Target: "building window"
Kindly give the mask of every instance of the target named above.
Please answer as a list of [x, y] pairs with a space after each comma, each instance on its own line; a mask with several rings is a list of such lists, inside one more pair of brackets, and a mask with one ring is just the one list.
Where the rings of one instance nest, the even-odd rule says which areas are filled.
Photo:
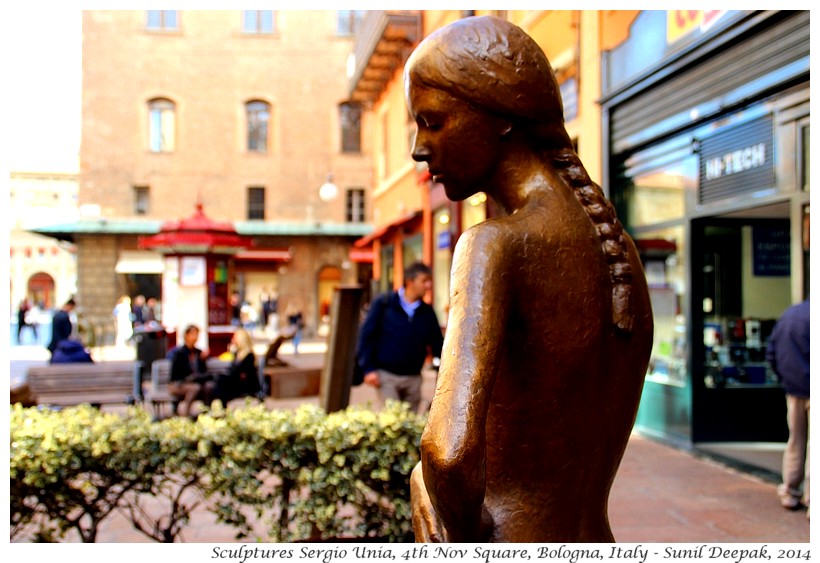
[[365, 190], [361, 188], [353, 188], [346, 191], [346, 222], [360, 223], [365, 221]]
[[146, 27], [150, 30], [178, 30], [178, 10], [147, 10], [147, 22]]
[[248, 187], [247, 208], [247, 218], [250, 220], [265, 220], [265, 187]]
[[149, 190], [148, 186], [133, 186], [134, 202], [134, 213], [137, 215], [145, 215], [148, 213], [149, 203]]
[[341, 138], [342, 152], [349, 153], [359, 153], [361, 150], [361, 105], [354, 103], [346, 102], [339, 105], [342, 140]]
[[245, 33], [258, 34], [269, 34], [274, 32], [274, 12], [270, 10], [245, 10], [243, 13], [243, 30]]
[[364, 10], [339, 10], [337, 13], [337, 35], [344, 36], [354, 35], [359, 28], [366, 13]]
[[267, 152], [268, 125], [270, 116], [270, 105], [262, 101], [251, 101], [246, 104], [247, 130], [247, 150], [253, 152]]
[[175, 128], [175, 104], [169, 100], [163, 99], [156, 99], [149, 102], [149, 147], [152, 152], [170, 152], [174, 150]]

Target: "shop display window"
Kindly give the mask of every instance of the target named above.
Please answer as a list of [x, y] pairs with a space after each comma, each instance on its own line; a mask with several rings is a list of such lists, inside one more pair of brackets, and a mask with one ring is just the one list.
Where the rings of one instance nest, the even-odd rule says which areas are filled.
[[753, 386], [777, 386], [778, 382], [765, 357], [767, 340], [778, 317], [790, 304], [790, 233], [788, 221], [770, 221], [747, 224], [732, 221], [708, 225], [703, 228], [702, 276], [703, 292], [701, 303], [703, 313], [702, 340], [703, 383], [706, 388], [735, 388]]
[[448, 205], [433, 212], [433, 305], [440, 323], [446, 325], [449, 307], [449, 279], [452, 263], [452, 254], [453, 236], [451, 231], [452, 225], [450, 209]]
[[463, 202], [461, 208], [461, 226], [462, 232], [479, 223], [483, 222], [487, 217], [486, 203], [487, 199], [486, 194], [479, 192]]
[[684, 312], [683, 301], [685, 289], [684, 264], [685, 249], [684, 240], [684, 230], [681, 226], [642, 232], [634, 239], [643, 261], [652, 304], [655, 328], [653, 347], [646, 379], [659, 383], [684, 386], [687, 378], [687, 355], [686, 316]]
[[697, 160], [689, 137], [679, 137], [631, 156], [624, 164], [624, 190], [615, 194], [615, 202], [639, 251], [644, 267], [652, 303], [655, 327], [653, 347], [647, 374], [647, 381], [680, 387], [687, 386], [689, 369], [688, 360], [690, 354], [687, 337], [688, 325], [688, 291], [685, 265], [687, 258], [685, 219], [688, 205], [694, 200], [697, 183]]

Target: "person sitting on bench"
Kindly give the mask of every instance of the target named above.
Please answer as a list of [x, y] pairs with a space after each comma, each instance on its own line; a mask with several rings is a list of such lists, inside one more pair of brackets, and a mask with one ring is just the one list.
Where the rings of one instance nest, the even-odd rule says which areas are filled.
[[217, 377], [213, 398], [221, 400], [224, 405], [233, 399], [246, 396], [257, 396], [261, 389], [251, 335], [246, 329], [238, 328], [233, 334], [230, 347], [234, 357], [227, 371]]
[[168, 387], [170, 394], [180, 400], [179, 415], [184, 416], [190, 416], [191, 407], [194, 401], [201, 400], [209, 405], [212, 385], [212, 377], [206, 374], [206, 365], [207, 351], [200, 350], [196, 345], [200, 330], [196, 325], [187, 325], [183, 337], [183, 345], [177, 347], [171, 355], [171, 366], [170, 381]]

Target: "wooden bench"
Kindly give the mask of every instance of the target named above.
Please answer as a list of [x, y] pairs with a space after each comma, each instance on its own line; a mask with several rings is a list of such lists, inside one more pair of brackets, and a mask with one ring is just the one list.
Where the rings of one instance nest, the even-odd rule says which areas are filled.
[[28, 368], [26, 381], [36, 404], [60, 407], [71, 406], [87, 403], [96, 406], [107, 404], [131, 404], [139, 400], [139, 391], [141, 363], [137, 361], [103, 361], [105, 362], [85, 363], [51, 364], [40, 366], [32, 366]]
[[[144, 396], [152, 405], [155, 417], [158, 418], [162, 416], [165, 405], [170, 405], [171, 409], [171, 414], [175, 414], [180, 401], [168, 391], [168, 384], [170, 381], [171, 359], [160, 359], [153, 362], [151, 370], [151, 380], [149, 388], [144, 391]], [[206, 361], [206, 373], [210, 375], [215, 379], [221, 374], [226, 372], [232, 362], [209, 358]]]

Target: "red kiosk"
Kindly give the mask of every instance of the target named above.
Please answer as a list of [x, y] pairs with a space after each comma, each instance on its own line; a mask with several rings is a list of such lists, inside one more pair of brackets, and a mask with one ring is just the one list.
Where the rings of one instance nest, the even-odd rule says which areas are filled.
[[198, 325], [201, 329], [198, 345], [215, 356], [227, 350], [234, 328], [230, 323], [229, 286], [229, 258], [241, 250], [252, 246], [251, 238], [238, 235], [232, 224], [228, 222], [216, 222], [206, 216], [201, 202], [197, 202], [195, 214], [186, 219], [169, 221], [163, 224], [158, 234], [139, 238], [139, 248], [154, 250], [164, 255], [164, 269], [162, 279], [162, 320], [169, 337], [169, 346], [177, 345], [177, 333], [189, 324]]

